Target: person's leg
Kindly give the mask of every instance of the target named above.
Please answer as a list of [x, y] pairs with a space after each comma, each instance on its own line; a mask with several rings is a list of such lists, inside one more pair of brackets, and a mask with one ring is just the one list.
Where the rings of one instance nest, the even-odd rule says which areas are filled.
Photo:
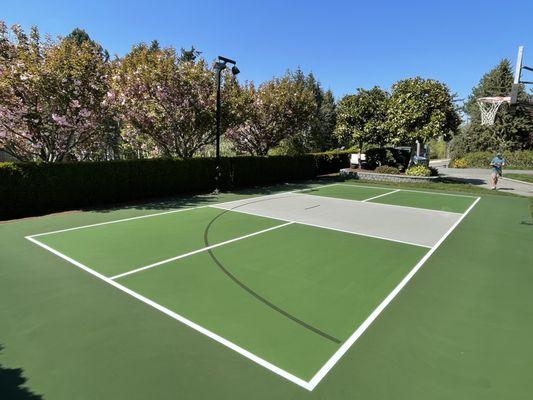
[[493, 172], [492, 175], [492, 188], [490, 189], [495, 190], [496, 188], [496, 187], [498, 180], [498, 176], [496, 172]]

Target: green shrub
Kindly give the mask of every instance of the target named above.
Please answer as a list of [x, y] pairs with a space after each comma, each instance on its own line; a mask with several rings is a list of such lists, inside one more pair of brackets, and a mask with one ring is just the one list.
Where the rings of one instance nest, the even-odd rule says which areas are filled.
[[450, 163], [452, 168], [467, 168], [468, 166], [468, 161], [464, 158], [457, 158]]
[[427, 167], [422, 165], [417, 165], [412, 167], [411, 167], [406, 171], [406, 175], [413, 176], [421, 176], [428, 177], [432, 175], [430, 168]]
[[374, 171], [378, 173], [389, 174], [400, 174], [400, 170], [398, 168], [386, 165], [382, 166], [380, 166], [375, 169]]
[[366, 167], [370, 169], [374, 169], [380, 166], [393, 166], [397, 168], [401, 171], [404, 171], [407, 167], [410, 161], [410, 151], [397, 149], [390, 147], [385, 148], [374, 148], [370, 149], [365, 152], [366, 156]]
[[[490, 162], [495, 155], [496, 152], [484, 151], [482, 152], [471, 152], [466, 154], [462, 157], [453, 159], [451, 165], [456, 168], [464, 168], [468, 167], [479, 168], [487, 168], [490, 166]], [[533, 169], [533, 151], [525, 151], [503, 152], [503, 155], [507, 162], [508, 167], [520, 169]]]

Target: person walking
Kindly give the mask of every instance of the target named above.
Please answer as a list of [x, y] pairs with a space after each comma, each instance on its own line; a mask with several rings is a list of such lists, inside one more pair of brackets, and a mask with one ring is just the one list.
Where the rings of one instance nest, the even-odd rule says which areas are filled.
[[497, 154], [492, 160], [490, 165], [492, 166], [493, 170], [491, 175], [492, 181], [492, 190], [496, 190], [496, 188], [499, 178], [502, 177], [502, 168], [506, 165], [506, 161], [503, 157], [501, 153], [497, 153]]

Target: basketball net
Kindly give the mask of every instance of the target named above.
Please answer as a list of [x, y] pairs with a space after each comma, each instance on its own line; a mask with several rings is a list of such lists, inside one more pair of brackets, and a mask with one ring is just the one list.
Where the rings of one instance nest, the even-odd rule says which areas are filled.
[[480, 109], [481, 115], [481, 125], [493, 125], [494, 123], [496, 114], [501, 104], [505, 102], [510, 103], [510, 97], [483, 97], [476, 100]]

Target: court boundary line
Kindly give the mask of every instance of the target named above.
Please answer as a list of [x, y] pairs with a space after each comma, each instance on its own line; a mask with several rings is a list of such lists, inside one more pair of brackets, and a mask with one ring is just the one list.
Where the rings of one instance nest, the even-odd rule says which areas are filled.
[[[374, 204], [382, 206], [390, 207], [403, 208], [412, 210], [416, 210], [426, 212], [430, 212], [444, 214], [452, 214], [458, 216], [462, 215], [464, 213], [458, 212], [440, 210], [425, 208], [415, 207], [400, 205], [386, 203], [372, 202], [367, 201], [371, 199], [360, 200], [343, 198], [328, 196], [324, 196], [319, 194], [307, 193], [301, 193], [301, 194], [310, 196], [326, 198], [333, 198], [340, 201], [352, 202], [363, 203], [367, 202], [370, 204]], [[214, 204], [209, 206], [216, 206]], [[403, 191], [401, 188], [399, 191]], [[219, 204], [225, 204], [224, 202]], [[353, 185], [347, 185], [350, 186], [355, 186]], [[390, 192], [386, 194], [391, 194]], [[375, 197], [380, 197], [379, 195]]]
[[342, 357], [363, 334], [386, 308], [433, 254], [463, 220], [476, 205], [480, 201], [481, 197], [477, 197], [476, 199], [462, 215], [439, 240], [422, 258], [387, 296], [373, 311], [365, 320], [340, 347], [334, 354], [321, 368], [308, 383], [313, 390]]
[[175, 312], [136, 292], [77, 261], [30, 236], [25, 236], [26, 239], [75, 266], [102, 280], [112, 286], [142, 302], [152, 307], [196, 331], [225, 346], [259, 365], [292, 382], [310, 391], [312, 390], [308, 382], [271, 363], [225, 338], [213, 332]]
[[400, 189], [396, 189], [396, 190], [382, 194], [372, 197], [362, 200], [360, 201], [363, 202], [367, 202], [381, 197], [386, 196], [391, 194], [396, 193], [400, 191]]
[[[324, 229], [329, 230], [336, 231], [349, 234], [354, 235], [395, 242], [408, 245], [427, 248], [431, 248], [432, 246], [411, 242], [374, 235], [363, 233], [345, 230], [339, 228], [335, 228], [322, 225], [299, 221], [280, 218], [269, 217], [264, 215], [258, 214], [252, 212], [235, 209], [228, 209], [221, 207], [217, 207], [217, 205], [212, 205], [209, 207], [240, 213], [258, 217], [268, 218], [272, 219], [276, 219], [280, 221], [290, 222], [301, 225]], [[315, 197], [321, 197], [320, 195]]]
[[160, 261], [122, 273], [109, 277], [109, 279], [113, 280], [117, 279], [159, 266], [165, 264], [200, 253], [228, 244], [248, 238], [271, 231], [288, 226], [289, 225], [294, 224], [294, 222], [287, 222], [275, 226], [258, 231], [245, 235], [208, 246], [186, 253]]
[[339, 183], [332, 183], [334, 184], [321, 185], [310, 188], [306, 188], [289, 191], [285, 191], [277, 193], [255, 196], [236, 200], [232, 200], [223, 202], [203, 205], [199, 206], [176, 209], [157, 213], [148, 214], [132, 217], [114, 220], [68, 228], [29, 235], [26, 237], [38, 237], [47, 235], [60, 233], [82, 229], [95, 227], [105, 225], [119, 223], [134, 220], [170, 214], [180, 212], [190, 211], [198, 209], [210, 207], [215, 204], [225, 204], [246, 199], [254, 199], [271, 196], [271, 197], [285, 194], [294, 193], [301, 191], [337, 185]]
[[[26, 239], [66, 261], [98, 278], [142, 302], [152, 307], [202, 334], [231, 349], [259, 365], [309, 391], [313, 390], [354, 344], [422, 267], [425, 263], [479, 202], [482, 198], [478, 196], [462, 215], [439, 240], [408, 273], [400, 282], [356, 329], [352, 334], [327, 361], [308, 382], [290, 373], [215, 333], [169, 309], [113, 280], [43, 243], [36, 239], [36, 235], [25, 236]], [[226, 202], [197, 207], [214, 207], [218, 204], [230, 203]], [[182, 209], [173, 211], [186, 211]], [[151, 214], [155, 216], [162, 213]], [[291, 191], [283, 194], [295, 192]]]
[[[475, 199], [479, 196], [471, 195], [459, 194], [439, 192], [424, 191], [411, 189], [398, 189], [401, 191], [419, 193], [431, 194], [436, 195], [441, 195], [459, 197], [466, 197], [474, 199]], [[392, 189], [392, 187], [371, 186], [365, 185], [361, 185], [357, 183], [353, 184], [345, 183], [338, 182], [337, 185], [343, 186], [354, 187], [372, 188], [385, 189]]]

